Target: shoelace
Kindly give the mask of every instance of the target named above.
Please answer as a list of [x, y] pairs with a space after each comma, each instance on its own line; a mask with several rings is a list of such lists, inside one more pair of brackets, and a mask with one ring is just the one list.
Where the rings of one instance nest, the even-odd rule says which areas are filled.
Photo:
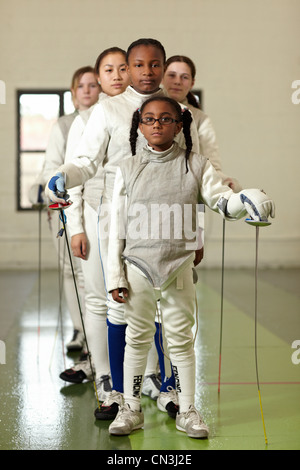
[[177, 393], [175, 389], [171, 386], [168, 386], [167, 388], [168, 392], [164, 392], [164, 393], [168, 393], [168, 395], [170, 399], [170, 401], [175, 401], [173, 400], [177, 401]]
[[204, 423], [202, 418], [200, 414], [196, 409], [195, 407], [191, 405], [189, 409], [186, 413], [186, 419], [189, 419], [187, 418], [192, 417], [193, 421], [193, 425], [203, 425]]
[[134, 422], [135, 421], [139, 419], [137, 415], [136, 416], [136, 412], [131, 409], [129, 404], [125, 403], [119, 407], [119, 412], [116, 418], [116, 420], [124, 420], [124, 414], [126, 418]]
[[[103, 402], [103, 406], [109, 406], [113, 404], [114, 403], [120, 403], [120, 401], [121, 393], [114, 390], [110, 393], [110, 395], [109, 396], [105, 402]], [[121, 405], [120, 406], [121, 408]]]
[[124, 413], [128, 419], [129, 418], [133, 417], [132, 411], [130, 408], [128, 404], [124, 404], [119, 407], [119, 411], [117, 416], [115, 420], [119, 421], [120, 420], [124, 420]]

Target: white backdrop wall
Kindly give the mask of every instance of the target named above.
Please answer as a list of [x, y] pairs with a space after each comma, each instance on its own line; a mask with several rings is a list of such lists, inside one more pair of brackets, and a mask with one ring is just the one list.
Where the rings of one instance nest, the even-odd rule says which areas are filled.
[[[181, 54], [190, 56], [197, 66], [196, 88], [202, 88], [204, 95], [204, 110], [211, 117], [216, 131], [225, 173], [238, 178], [244, 187], [257, 187], [265, 190], [276, 202], [277, 216], [272, 226], [261, 231], [260, 260], [262, 267], [300, 267], [299, 177], [300, 173], [300, 105], [295, 98], [300, 96], [292, 87], [293, 82], [300, 79], [300, 0], [177, 0], [84, 0], [0, 0], [0, 16], [1, 20], [0, 79], [6, 86], [5, 104], [0, 103], [0, 224], [0, 268], [32, 268], [37, 266], [38, 214], [16, 212], [16, 205], [16, 90], [24, 88], [68, 88], [74, 70], [84, 65], [93, 65], [98, 54], [105, 48], [116, 45], [126, 49], [131, 42], [141, 37], [152, 37], [162, 41], [168, 55]], [[226, 266], [239, 267], [253, 266], [255, 231], [243, 222], [227, 223]], [[202, 267], [221, 266], [222, 219], [215, 214], [206, 212], [206, 257]], [[56, 266], [56, 255], [50, 238], [46, 212], [43, 216], [43, 268]]]

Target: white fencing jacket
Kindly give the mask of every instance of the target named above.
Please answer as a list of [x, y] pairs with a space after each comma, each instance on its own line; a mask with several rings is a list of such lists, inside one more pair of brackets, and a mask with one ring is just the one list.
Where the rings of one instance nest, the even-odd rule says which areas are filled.
[[209, 159], [212, 164], [217, 171], [222, 172], [222, 167], [216, 135], [215, 131], [213, 127], [211, 119], [200, 109], [192, 106], [187, 99], [182, 102], [191, 112], [193, 116], [197, 130], [199, 139], [200, 149], [200, 154], [204, 156]]
[[[180, 271], [193, 261], [197, 231], [197, 204], [202, 202], [227, 219], [234, 220], [246, 214], [244, 206], [239, 202], [239, 195], [234, 193], [228, 186], [223, 185], [222, 179], [209, 160], [202, 156], [192, 153], [189, 160], [189, 170], [186, 174], [185, 153], [175, 142], [171, 148], [164, 152], [155, 152], [148, 145], [142, 152], [122, 162], [117, 170], [111, 212], [111, 225], [109, 242], [108, 291], [120, 288], [128, 288], [123, 262], [124, 259], [136, 266], [146, 275], [154, 287], [164, 289], [175, 279]], [[238, 204], [232, 204], [230, 212], [228, 203], [231, 198], [238, 200]]]
[[183, 100], [183, 105], [187, 106], [191, 112], [193, 116], [198, 133], [200, 150], [200, 154], [208, 158], [216, 170], [219, 172], [224, 184], [227, 185], [231, 184], [232, 189], [236, 192], [242, 191], [242, 186], [236, 178], [230, 177], [223, 173], [222, 165], [217, 142], [216, 134], [211, 120], [209, 116], [205, 114], [202, 110], [191, 105], [187, 100]]
[[[67, 214], [68, 228], [71, 237], [80, 233], [84, 233], [83, 214], [83, 201], [89, 204], [94, 210], [98, 209], [101, 197], [103, 193], [104, 185], [104, 170], [102, 165], [99, 165], [94, 177], [88, 180], [85, 184], [69, 189], [68, 193], [73, 204], [68, 209]], [[71, 162], [74, 157], [75, 150], [80, 141], [89, 118], [95, 106], [95, 105], [81, 113], [75, 118], [69, 131], [65, 159], [65, 163]], [[99, 96], [99, 102], [100, 102], [109, 97], [103, 92]]]
[[29, 191], [29, 200], [36, 205], [39, 192], [39, 186], [45, 186], [51, 176], [56, 173], [58, 167], [64, 163], [69, 131], [74, 121], [79, 115], [79, 111], [75, 110], [73, 113], [59, 117], [52, 127], [47, 146], [44, 160], [42, 168], [35, 180]]
[[45, 186], [48, 180], [56, 171], [58, 167], [62, 165], [65, 160], [65, 156], [69, 131], [73, 123], [77, 116], [79, 116], [79, 113], [76, 109], [72, 114], [61, 116], [54, 124], [51, 131], [45, 154], [45, 157], [41, 173], [38, 176], [36, 180], [36, 184], [40, 184], [43, 186]]
[[[104, 169], [104, 181], [105, 193], [108, 198], [112, 197], [115, 176], [117, 165], [125, 158], [131, 154], [129, 139], [133, 113], [141, 106], [144, 101], [154, 96], [165, 96], [162, 89], [153, 94], [147, 95], [138, 93], [130, 85], [124, 93], [103, 101], [95, 106], [88, 121], [80, 142], [73, 155], [72, 162], [66, 163], [58, 169], [66, 175], [66, 189], [83, 184], [89, 179], [95, 175], [99, 165], [103, 165]], [[193, 142], [193, 150], [198, 153], [200, 152], [196, 127], [193, 121], [191, 128], [191, 134]], [[139, 137], [137, 143], [137, 152], [141, 150], [147, 142], [144, 137], [139, 131]], [[182, 146], [185, 139], [181, 131], [176, 139]]]

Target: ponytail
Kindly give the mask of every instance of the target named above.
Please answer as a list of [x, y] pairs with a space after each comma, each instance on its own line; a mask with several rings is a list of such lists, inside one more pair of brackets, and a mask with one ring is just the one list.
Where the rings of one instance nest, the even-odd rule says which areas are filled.
[[136, 155], [136, 143], [138, 136], [138, 132], [137, 132], [139, 124], [140, 118], [140, 111], [138, 108], [134, 113], [132, 119], [132, 121], [130, 133], [130, 138], [129, 138], [132, 155], [132, 156]]
[[195, 96], [192, 92], [189, 92], [186, 97], [189, 104], [195, 107], [196, 108], [200, 109], [199, 103], [198, 102]]
[[192, 115], [188, 108], [184, 108], [182, 112], [182, 120], [183, 126], [182, 130], [185, 138], [186, 150], [185, 154], [186, 166], [186, 172], [187, 174], [189, 170], [188, 167], [188, 162], [190, 154], [192, 150], [192, 145], [193, 145], [191, 136], [190, 131], [190, 127], [193, 120]]

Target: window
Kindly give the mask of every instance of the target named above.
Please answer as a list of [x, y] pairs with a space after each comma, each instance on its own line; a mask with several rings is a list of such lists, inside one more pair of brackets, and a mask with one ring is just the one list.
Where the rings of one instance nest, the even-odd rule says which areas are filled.
[[203, 101], [202, 90], [198, 89], [192, 89], [191, 92], [195, 95], [196, 99], [197, 100], [201, 110], [203, 111]]
[[53, 124], [57, 121], [58, 117], [64, 114], [70, 114], [75, 110], [72, 101], [71, 92], [67, 90], [17, 90], [17, 120], [18, 138], [17, 159], [18, 165], [17, 170], [17, 206], [18, 210], [32, 210], [32, 205], [29, 199], [29, 191], [42, 169], [45, 156], [45, 152]]

